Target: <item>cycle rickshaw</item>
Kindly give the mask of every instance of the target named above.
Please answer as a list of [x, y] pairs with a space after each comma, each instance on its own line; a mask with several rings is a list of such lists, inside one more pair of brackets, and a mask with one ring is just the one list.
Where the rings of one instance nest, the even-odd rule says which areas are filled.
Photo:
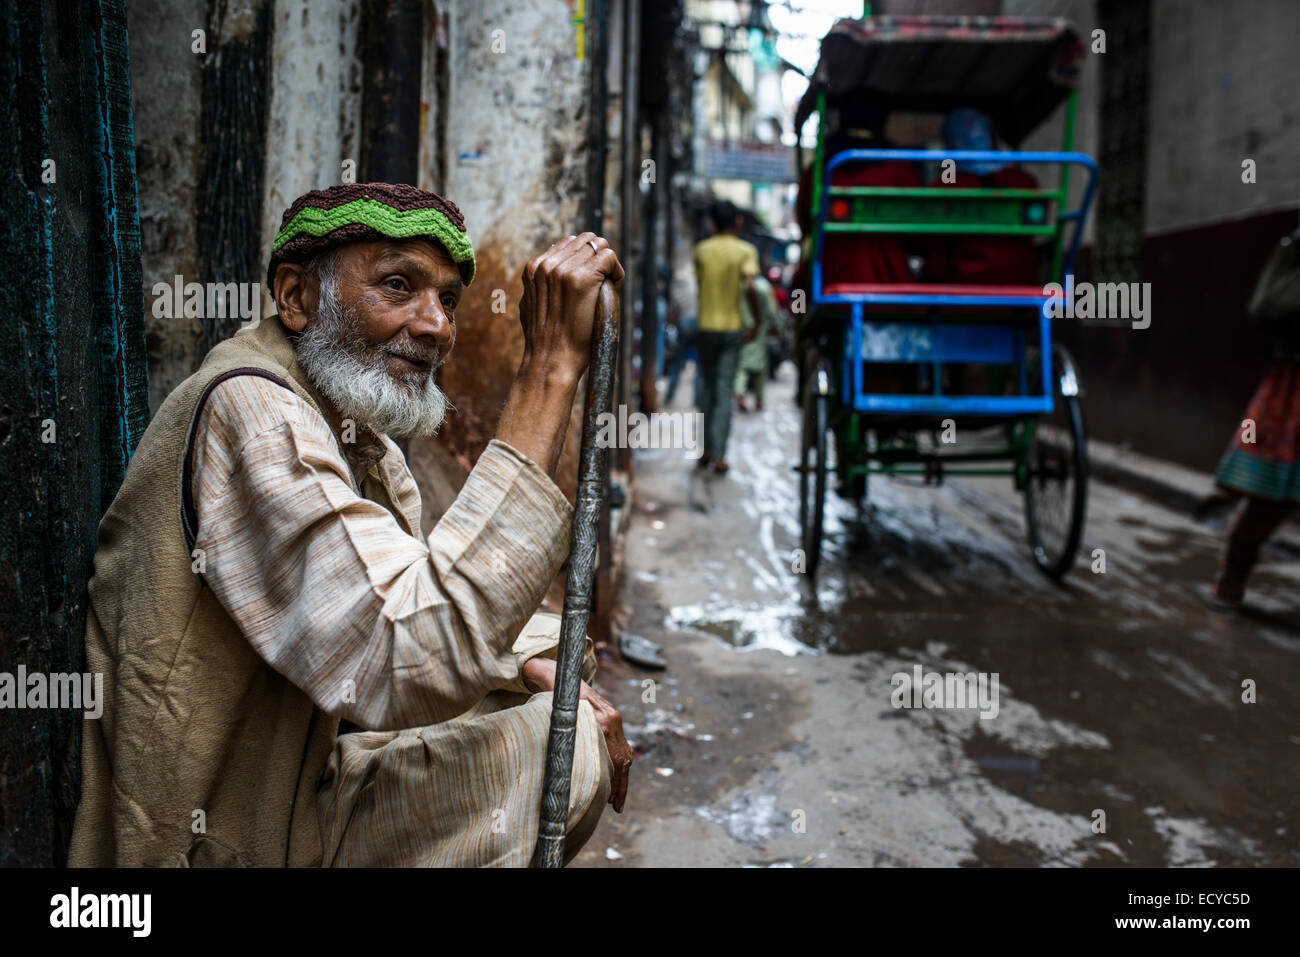
[[[914, 277], [920, 256], [908, 259], [909, 274], [887, 282], [843, 268], [827, 275], [827, 245], [857, 234], [903, 244], [994, 242], [1027, 243], [1036, 264], [1044, 243], [1051, 251], [1050, 279], [1060, 283], [1072, 269], [1096, 186], [1096, 164], [1072, 148], [1082, 44], [1066, 20], [1010, 18], [900, 16], [838, 21], [823, 40], [818, 68], [796, 116], [796, 132], [815, 111], [819, 117], [815, 157], [801, 187], [812, 221], [801, 268], [807, 276], [808, 308], [798, 327], [799, 398], [803, 419], [800, 465], [800, 526], [807, 571], [814, 574], [819, 560], [828, 474], [836, 475], [840, 494], [863, 505], [871, 474], [920, 476], [936, 485], [947, 475], [1009, 475], [1022, 493], [1030, 547], [1038, 567], [1059, 580], [1074, 562], [1084, 522], [1088, 468], [1079, 376], [1072, 358], [1053, 340], [1051, 300], [1038, 267], [1016, 282], [934, 282]], [[977, 110], [1014, 146], [1044, 122], [1064, 102], [1064, 135], [1060, 152], [846, 148], [842, 127], [870, 111], [884, 131], [896, 119], [918, 123], [960, 108]], [[1036, 187], [948, 186], [941, 173], [992, 166], [1057, 172], [1052, 186]], [[880, 168], [884, 163], [930, 164], [940, 175], [929, 185], [838, 185], [837, 170]], [[1079, 207], [1070, 209], [1070, 169], [1080, 167], [1086, 178]]]

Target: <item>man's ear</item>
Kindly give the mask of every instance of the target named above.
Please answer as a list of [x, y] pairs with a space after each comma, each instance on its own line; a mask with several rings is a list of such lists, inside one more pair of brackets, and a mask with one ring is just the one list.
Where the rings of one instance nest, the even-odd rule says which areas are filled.
[[274, 285], [274, 298], [279, 318], [286, 328], [294, 332], [301, 332], [315, 313], [319, 298], [317, 284], [304, 267], [295, 263], [281, 263], [277, 268]]

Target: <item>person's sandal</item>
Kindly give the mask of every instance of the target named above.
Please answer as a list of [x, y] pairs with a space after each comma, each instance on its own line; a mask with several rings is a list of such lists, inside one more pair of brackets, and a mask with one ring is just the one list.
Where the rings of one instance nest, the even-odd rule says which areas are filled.
[[666, 663], [662, 654], [662, 647], [656, 643], [638, 635], [624, 632], [619, 638], [619, 649], [624, 659], [643, 668], [657, 670], [662, 670], [666, 668]]
[[708, 469], [712, 461], [710, 455], [704, 454], [697, 460], [696, 467], [701, 470]]
[[724, 460], [719, 459], [714, 462], [712, 467], [715, 473], [721, 475], [725, 474], [730, 470], [730, 465]]

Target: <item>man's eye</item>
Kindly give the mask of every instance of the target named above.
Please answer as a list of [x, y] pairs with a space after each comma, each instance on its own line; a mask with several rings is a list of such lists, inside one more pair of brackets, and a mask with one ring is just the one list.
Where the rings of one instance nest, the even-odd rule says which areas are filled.
[[400, 277], [393, 277], [386, 279], [384, 284], [389, 288], [398, 291], [406, 290], [407, 286], [405, 280]]
[[443, 304], [448, 313], [453, 312], [457, 305], [457, 301], [455, 297], [451, 296], [443, 297]]

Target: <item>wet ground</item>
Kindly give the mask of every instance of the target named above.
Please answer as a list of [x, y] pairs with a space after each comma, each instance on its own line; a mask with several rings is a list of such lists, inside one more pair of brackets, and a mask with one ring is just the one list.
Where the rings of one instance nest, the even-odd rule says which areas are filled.
[[[638, 452], [634, 513], [627, 532], [621, 626], [664, 645], [668, 671], [651, 674], [618, 661], [605, 664], [598, 684], [623, 713], [631, 742], [641, 750], [624, 815], [608, 812], [576, 863], [591, 866], [851, 866], [855, 865], [1298, 866], [1300, 857], [1300, 553], [1281, 544], [1266, 548], [1243, 614], [1225, 617], [1206, 610], [1194, 591], [1212, 572], [1223, 530], [1094, 480], [1080, 561], [1062, 589], [1037, 572], [1024, 541], [1022, 504], [1009, 479], [950, 480], [939, 488], [873, 477], [868, 511], [828, 495], [825, 550], [815, 583], [791, 568], [798, 541], [796, 461], [799, 423], [788, 363], [779, 382], [769, 384], [768, 412], [736, 417], [728, 477], [696, 473], [681, 451]], [[997, 716], [982, 718], [978, 709], [893, 707], [891, 677], [920, 665], [923, 672], [998, 674]], [[1095, 548], [1104, 550], [1105, 572], [1093, 572]]]

